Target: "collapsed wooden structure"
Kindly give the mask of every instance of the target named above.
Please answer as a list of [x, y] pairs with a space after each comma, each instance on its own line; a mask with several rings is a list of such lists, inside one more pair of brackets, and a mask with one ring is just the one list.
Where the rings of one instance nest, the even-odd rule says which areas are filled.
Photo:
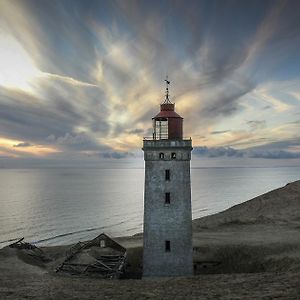
[[51, 260], [43, 251], [43, 250], [32, 244], [24, 241], [24, 237], [9, 245], [10, 248], [15, 248], [21, 250], [25, 250], [26, 254], [39, 261], [44, 262], [42, 263], [48, 262]]
[[73, 246], [66, 252], [66, 256], [63, 262], [57, 267], [56, 272], [66, 272], [73, 275], [93, 275], [104, 278], [119, 278], [122, 273], [124, 272], [126, 260], [126, 248], [123, 247], [104, 233], [103, 233], [92, 240], [85, 242], [79, 242]]

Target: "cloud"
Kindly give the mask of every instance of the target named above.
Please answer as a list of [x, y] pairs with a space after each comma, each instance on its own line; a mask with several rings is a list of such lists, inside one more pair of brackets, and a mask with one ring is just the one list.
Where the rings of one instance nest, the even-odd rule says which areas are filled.
[[128, 133], [131, 134], [138, 134], [136, 135], [143, 134], [144, 133], [144, 129], [137, 128], [135, 129], [129, 130]]
[[246, 122], [250, 127], [253, 130], [262, 129], [266, 127], [266, 121], [264, 120], [250, 120]]
[[238, 149], [231, 147], [209, 147], [205, 146], [199, 147], [194, 147], [193, 154], [197, 156], [204, 157], [235, 157], [254, 158], [285, 159], [300, 158], [300, 154], [299, 150], [300, 146], [300, 137], [295, 137], [297, 138], [292, 138], [275, 141], [270, 141], [270, 139], [265, 139], [263, 144], [258, 146], [252, 147], [251, 146], [243, 149]]
[[290, 152], [282, 150], [278, 151], [274, 150], [262, 151], [254, 151], [254, 150], [250, 152], [248, 156], [252, 158], [257, 158], [276, 159], [287, 159], [300, 158], [300, 153]]
[[250, 148], [253, 150], [256, 151], [263, 151], [274, 150], [279, 151], [291, 148], [296, 147], [300, 145], [300, 139], [299, 137], [295, 137], [295, 138], [282, 139], [278, 139], [278, 140], [266, 143], [266, 144]]
[[99, 153], [99, 156], [105, 158], [122, 159], [120, 158], [134, 157], [134, 154], [133, 153], [125, 152], [121, 152], [114, 151], [110, 152], [107, 152]]
[[208, 97], [207, 103], [201, 111], [201, 115], [206, 119], [210, 118], [214, 118], [222, 116], [228, 116], [236, 113], [239, 107], [239, 103], [237, 102], [240, 98], [254, 89], [254, 85], [249, 81], [246, 78], [232, 83], [230, 82], [224, 84], [217, 93], [211, 97]]
[[[184, 118], [185, 135], [197, 135], [213, 141], [209, 145], [243, 147], [283, 139], [300, 136], [295, 125], [293, 130], [285, 123], [297, 121], [291, 118], [299, 106], [298, 94], [299, 74], [295, 67], [299, 57], [300, 16], [297, 1], [251, 1], [246, 3], [237, 1], [225, 1], [218, 3], [211, 1], [171, 1], [150, 3], [146, 1], [92, 1], [88, 4], [84, 1], [16, 1], [0, 1], [0, 31], [13, 38], [26, 53], [38, 75], [30, 83], [30, 91], [4, 86], [0, 88], [0, 126], [3, 137], [38, 145], [54, 146], [67, 154], [71, 152], [96, 152], [118, 153], [121, 149], [128, 153], [138, 147], [143, 135], [151, 135], [151, 118], [155, 115], [164, 96], [163, 79], [168, 72], [171, 79], [171, 97], [175, 100], [178, 111]], [[206, 155], [242, 155], [235, 151], [222, 148], [211, 151]], [[279, 85], [283, 80], [286, 85]]]
[[15, 89], [7, 89], [0, 86], [0, 120], [1, 134], [5, 136], [20, 140], [27, 140], [37, 144], [42, 144], [48, 136], [52, 134], [57, 137], [65, 136], [67, 133], [72, 134], [77, 134], [83, 131], [87, 131], [91, 139], [95, 140], [108, 132], [109, 128], [105, 115], [107, 111], [106, 106], [106, 100], [98, 87], [90, 86], [79, 86], [75, 83], [47, 76], [40, 78], [33, 93], [28, 92]]
[[194, 147], [193, 154], [194, 155], [198, 156], [213, 157], [243, 157], [244, 155], [243, 151], [237, 150], [233, 148], [229, 147], [215, 147], [209, 148], [205, 146], [201, 147]]
[[195, 147], [193, 151], [193, 155], [201, 157], [207, 157], [211, 158], [222, 157], [247, 158], [254, 158], [275, 159], [289, 159], [300, 158], [300, 152], [291, 152], [283, 150], [269, 150], [257, 149], [239, 150], [229, 147], [216, 147], [210, 148], [203, 146], [205, 147]]
[[15, 147], [29, 147], [33, 145], [27, 142], [21, 142], [23, 143], [19, 143], [12, 146]]
[[[34, 58], [36, 65], [41, 71], [71, 77], [81, 81], [89, 82], [92, 78], [90, 74], [95, 62], [95, 48], [89, 46], [93, 44], [93, 38], [85, 24], [87, 16], [76, 4], [71, 10], [69, 4], [58, 1], [44, 2], [27, 0], [25, 1], [1, 1], [0, 5], [1, 11], [2, 26], [8, 32], [15, 36], [16, 38]], [[80, 10], [80, 18], [78, 14]]]
[[97, 144], [95, 140], [85, 133], [81, 132], [82, 133], [74, 134], [67, 133], [63, 136], [55, 137], [53, 134], [47, 137], [46, 141], [59, 147], [63, 149], [74, 150], [82, 151], [85, 150], [100, 150], [107, 149], [108, 147]]
[[226, 130], [222, 131], [213, 131], [209, 134], [213, 135], [217, 135], [227, 133], [231, 131], [229, 130]]
[[252, 92], [257, 96], [255, 97], [257, 97], [270, 104], [272, 108], [274, 108], [278, 113], [283, 112], [289, 110], [291, 107], [292, 106], [284, 101], [284, 99], [277, 98], [273, 96], [264, 88], [259, 88]]
[[263, 110], [266, 110], [271, 108], [271, 106], [269, 105], [267, 105], [263, 107]]

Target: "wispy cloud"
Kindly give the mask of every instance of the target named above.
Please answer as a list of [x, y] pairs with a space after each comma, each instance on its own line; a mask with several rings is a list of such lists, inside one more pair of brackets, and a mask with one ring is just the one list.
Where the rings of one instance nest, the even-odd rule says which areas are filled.
[[247, 123], [250, 127], [252, 130], [262, 129], [266, 127], [266, 121], [264, 120], [249, 120], [248, 122], [247, 120]]
[[287, 151], [283, 150], [270, 149], [266, 150], [262, 149], [253, 149], [239, 150], [229, 147], [217, 147], [209, 148], [204, 146], [202, 147], [196, 147], [194, 150], [193, 155], [201, 157], [206, 157], [215, 158], [219, 157], [228, 158], [236, 157], [237, 158], [254, 158], [275, 159], [293, 159], [300, 158], [300, 152]]
[[29, 147], [33, 145], [27, 142], [22, 142], [14, 145], [12, 146], [14, 147]]
[[[17, 155], [21, 150], [30, 149], [36, 145], [60, 152], [114, 158], [122, 152], [128, 153], [140, 147], [142, 136], [151, 133], [151, 117], [156, 114], [163, 97], [163, 79], [168, 72], [171, 79], [171, 97], [176, 103], [176, 109], [184, 117], [185, 135], [194, 137], [195, 146], [228, 147], [247, 148], [300, 137], [296, 122], [299, 109], [299, 87], [300, 73], [295, 66], [299, 60], [300, 32], [300, 12], [298, 1], [248, 1], [169, 1], [152, 3], [145, 1], [49, 1], [0, 1], [0, 56], [5, 50], [8, 58], [5, 63], [7, 74], [21, 74], [11, 79], [0, 74], [0, 138], [18, 141], [13, 145], [5, 145], [5, 155]], [[14, 146], [28, 143], [28, 147]], [[14, 63], [10, 56], [17, 58]], [[21, 65], [26, 72], [21, 73]]]

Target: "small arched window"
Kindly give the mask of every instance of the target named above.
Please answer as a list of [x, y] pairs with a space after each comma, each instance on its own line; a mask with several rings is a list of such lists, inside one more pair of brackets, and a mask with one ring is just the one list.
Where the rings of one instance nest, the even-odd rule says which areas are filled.
[[176, 159], [176, 153], [174, 151], [171, 155], [171, 157], [172, 159]]
[[164, 159], [164, 153], [160, 153], [159, 156], [160, 159]]

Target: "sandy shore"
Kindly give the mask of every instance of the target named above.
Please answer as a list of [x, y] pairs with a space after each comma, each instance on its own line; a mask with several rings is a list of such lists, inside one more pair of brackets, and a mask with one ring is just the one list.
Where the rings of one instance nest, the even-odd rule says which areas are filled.
[[46, 263], [41, 263], [30, 257], [22, 250], [12, 249], [7, 247], [0, 250], [0, 299], [138, 299], [268, 299], [300, 299], [300, 180], [260, 196], [215, 215], [195, 220], [193, 224], [194, 235], [193, 239], [194, 249], [195, 276], [187, 278], [140, 279], [142, 268], [142, 235], [115, 239], [128, 249], [128, 271], [124, 280], [107, 280], [58, 274], [54, 272], [55, 267], [63, 260], [65, 252], [70, 246], [44, 247], [44, 251], [52, 260]]

